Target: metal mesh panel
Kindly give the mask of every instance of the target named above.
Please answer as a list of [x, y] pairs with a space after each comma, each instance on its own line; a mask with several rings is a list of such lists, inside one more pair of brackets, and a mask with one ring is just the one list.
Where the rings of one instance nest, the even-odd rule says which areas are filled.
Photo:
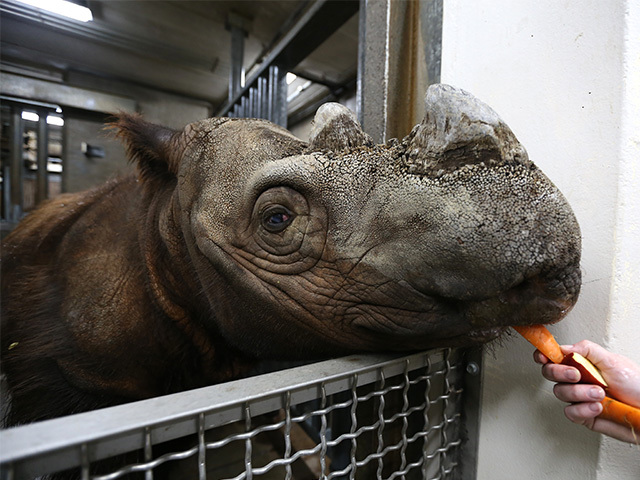
[[24, 478], [74, 468], [80, 478], [109, 479], [124, 478], [277, 479], [429, 479], [460, 478], [460, 460], [463, 431], [461, 407], [465, 366], [456, 350], [439, 350], [405, 357], [351, 357], [314, 364], [178, 394], [3, 431], [3, 451], [0, 455], [3, 479]]

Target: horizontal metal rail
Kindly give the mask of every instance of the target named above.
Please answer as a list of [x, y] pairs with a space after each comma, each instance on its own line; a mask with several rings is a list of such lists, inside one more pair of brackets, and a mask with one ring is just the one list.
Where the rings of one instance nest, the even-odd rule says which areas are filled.
[[51, 472], [52, 463], [59, 470], [75, 467], [123, 453], [142, 449], [147, 445], [182, 437], [283, 408], [287, 405], [299, 404], [368, 384], [426, 366], [437, 369], [451, 359], [445, 359], [445, 349], [407, 356], [387, 355], [356, 355], [303, 366], [189, 391], [18, 427], [0, 431], [0, 467], [5, 475], [9, 472], [8, 478], [28, 478]]

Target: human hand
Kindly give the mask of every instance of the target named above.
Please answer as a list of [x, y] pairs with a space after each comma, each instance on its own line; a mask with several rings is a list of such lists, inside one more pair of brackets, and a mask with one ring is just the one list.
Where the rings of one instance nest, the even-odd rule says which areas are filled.
[[[534, 360], [543, 365], [542, 373], [545, 378], [556, 383], [554, 387], [554, 395], [560, 400], [571, 404], [565, 407], [565, 414], [568, 419], [575, 423], [583, 425], [592, 430], [626, 442], [640, 444], [640, 432], [633, 432], [632, 429], [605, 419], [597, 418], [602, 412], [601, 402], [606, 394], [600, 386], [576, 383], [580, 380], [580, 373], [576, 368], [551, 362], [538, 349], [534, 353]], [[609, 385], [608, 389], [609, 395], [631, 406], [640, 407], [640, 366], [624, 356], [612, 353], [597, 344], [584, 339], [574, 345], [566, 346], [561, 346], [563, 353], [577, 352], [587, 358], [598, 368]]]

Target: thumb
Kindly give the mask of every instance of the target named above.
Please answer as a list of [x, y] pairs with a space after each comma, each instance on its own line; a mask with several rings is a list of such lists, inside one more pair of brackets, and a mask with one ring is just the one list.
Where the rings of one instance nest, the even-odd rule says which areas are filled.
[[593, 363], [596, 367], [602, 371], [609, 370], [614, 367], [615, 359], [615, 355], [610, 352], [600, 345], [588, 340], [583, 340], [573, 345], [566, 347], [568, 351], [579, 353]]

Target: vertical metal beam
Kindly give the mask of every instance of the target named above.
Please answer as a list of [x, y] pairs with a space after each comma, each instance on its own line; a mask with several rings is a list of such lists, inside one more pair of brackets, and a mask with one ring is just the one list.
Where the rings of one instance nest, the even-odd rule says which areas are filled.
[[391, 5], [391, 0], [360, 0], [360, 4], [357, 91], [357, 114], [362, 127], [373, 139], [377, 143], [383, 143], [386, 138], [387, 122], [387, 104], [389, 68], [389, 20]]
[[483, 374], [483, 347], [473, 347], [465, 350], [462, 365], [466, 367], [463, 376], [462, 421], [464, 432], [464, 440], [459, 451], [459, 467], [453, 476], [453, 480], [477, 479], [477, 471], [481, 405], [482, 395], [481, 387]]
[[392, 137], [404, 137], [424, 115], [423, 97], [428, 85], [440, 81], [440, 67], [442, 18], [442, 0], [360, 0], [360, 19], [357, 106], [358, 116], [365, 130], [376, 141], [381, 143]]
[[227, 28], [231, 33], [231, 65], [229, 79], [229, 101], [231, 101], [243, 87], [242, 82], [244, 74], [244, 69], [243, 65], [244, 59], [244, 40], [247, 33], [244, 27], [246, 22], [242, 17], [230, 12], [227, 22]]
[[11, 130], [12, 134], [11, 141], [10, 174], [9, 182], [10, 188], [10, 204], [8, 210], [8, 218], [12, 220], [17, 220], [21, 217], [23, 208], [23, 152], [24, 148], [23, 141], [23, 122], [21, 116], [21, 109], [15, 106], [11, 110]]
[[45, 200], [48, 196], [48, 173], [47, 169], [48, 159], [48, 131], [47, 118], [48, 112], [45, 110], [38, 110], [39, 119], [38, 121], [37, 144], [37, 165], [36, 188], [36, 205]]

